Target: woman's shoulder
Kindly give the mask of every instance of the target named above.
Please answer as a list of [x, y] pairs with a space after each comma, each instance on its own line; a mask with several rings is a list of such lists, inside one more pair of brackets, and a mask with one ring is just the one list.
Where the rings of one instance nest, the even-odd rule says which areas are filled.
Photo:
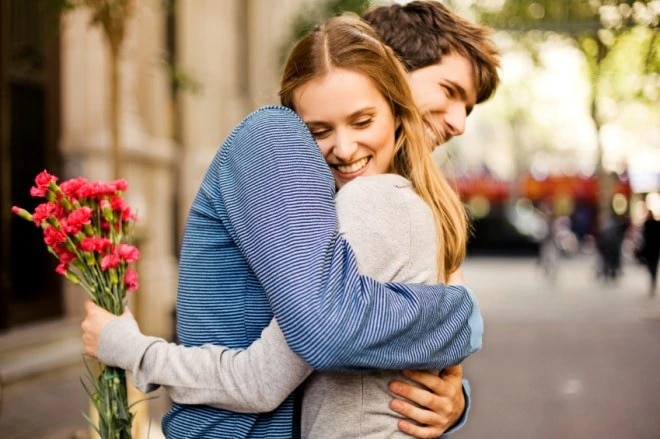
[[411, 182], [406, 178], [396, 174], [379, 174], [374, 176], [359, 177], [346, 184], [336, 193], [336, 201], [341, 202], [344, 200], [350, 200], [354, 201], [362, 199], [377, 200], [381, 200], [393, 198], [399, 198], [407, 194], [414, 193]]
[[383, 174], [379, 174], [356, 178], [345, 185], [341, 189], [351, 188], [351, 190], [355, 190], [358, 188], [404, 188], [413, 187], [410, 181], [401, 175], [389, 173], [385, 173]]

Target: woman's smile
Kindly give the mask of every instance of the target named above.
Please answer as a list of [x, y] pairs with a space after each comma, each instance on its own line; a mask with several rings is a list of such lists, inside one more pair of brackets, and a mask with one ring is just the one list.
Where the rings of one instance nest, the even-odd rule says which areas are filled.
[[330, 166], [335, 170], [342, 174], [353, 174], [358, 172], [364, 169], [367, 165], [370, 160], [370, 157], [365, 157], [352, 163], [348, 164], [331, 164]]

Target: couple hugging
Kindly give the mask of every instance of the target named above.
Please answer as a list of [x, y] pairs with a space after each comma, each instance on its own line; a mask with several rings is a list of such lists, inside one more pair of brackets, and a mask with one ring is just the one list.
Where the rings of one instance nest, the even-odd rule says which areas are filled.
[[333, 18], [301, 39], [287, 58], [280, 90], [281, 105], [261, 108], [244, 119], [228, 137], [211, 164], [188, 216], [181, 255], [177, 307], [177, 329], [182, 346], [141, 334], [129, 312], [119, 318], [88, 302], [82, 327], [85, 352], [108, 364], [132, 370], [135, 386], [146, 392], [163, 385], [175, 402], [162, 421], [166, 437], [235, 438], [334, 438], [435, 437], [463, 426], [469, 405], [469, 384], [462, 378], [461, 361], [480, 348], [483, 324], [475, 298], [464, 284], [460, 268], [465, 255], [468, 225], [463, 205], [434, 163], [431, 152], [438, 145], [463, 132], [466, 118], [474, 106], [492, 96], [498, 84], [498, 54], [485, 29], [463, 20], [433, 0], [373, 8], [361, 19], [348, 15]]

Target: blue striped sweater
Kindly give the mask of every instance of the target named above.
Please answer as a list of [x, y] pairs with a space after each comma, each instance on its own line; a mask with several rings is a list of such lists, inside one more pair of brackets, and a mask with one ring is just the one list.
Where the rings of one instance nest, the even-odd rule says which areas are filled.
[[[232, 132], [214, 158], [189, 213], [181, 251], [177, 306], [177, 326], [180, 342], [187, 346], [214, 344], [246, 349], [257, 337], [275, 315], [290, 347], [317, 370], [435, 368], [449, 357], [465, 356], [481, 346], [481, 327], [470, 328], [468, 319], [481, 321], [476, 303], [461, 286], [382, 284], [358, 274], [355, 256], [347, 243], [338, 233], [333, 199], [335, 192], [333, 178], [312, 136], [295, 113], [287, 108], [271, 106], [261, 108], [244, 119]], [[297, 434], [294, 419], [294, 397], [290, 396], [279, 408], [267, 414], [239, 414], [207, 407], [174, 404], [163, 420], [163, 430], [168, 438], [290, 438]]]

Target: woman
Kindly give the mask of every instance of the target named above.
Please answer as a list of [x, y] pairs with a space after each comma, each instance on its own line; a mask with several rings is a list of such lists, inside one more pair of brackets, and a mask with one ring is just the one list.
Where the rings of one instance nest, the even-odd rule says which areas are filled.
[[[307, 125], [331, 168], [339, 193], [337, 197], [340, 230], [354, 247], [361, 272], [383, 281], [425, 283], [460, 280], [458, 269], [465, 253], [466, 222], [462, 204], [435, 167], [425, 142], [423, 124], [412, 100], [403, 69], [392, 53], [383, 46], [369, 27], [355, 18], [340, 17], [331, 20], [299, 42], [288, 59], [280, 93], [282, 104], [296, 111]], [[192, 404], [205, 404], [240, 412], [265, 412], [275, 409], [313, 370], [289, 349], [275, 321], [262, 333], [262, 338], [244, 351], [232, 351], [216, 346], [185, 348], [140, 335], [134, 323], [126, 319], [113, 319], [103, 331], [98, 356], [104, 362], [133, 370], [137, 386], [147, 391], [150, 383], [165, 384], [176, 402]], [[388, 409], [387, 383], [396, 375], [388, 372], [363, 373], [316, 373], [307, 383], [303, 401], [303, 437], [342, 437], [359, 432], [359, 437], [382, 437], [396, 435], [397, 419]], [[437, 363], [447, 367], [458, 363], [473, 351], [458, 343], [449, 347]], [[92, 312], [83, 325], [87, 337], [112, 317], [91, 306]], [[472, 334], [478, 339], [481, 333], [480, 322], [475, 322]], [[367, 395], [371, 404], [353, 406]], [[85, 351], [91, 355], [96, 350], [93, 342]], [[212, 367], [220, 367], [216, 374], [208, 372]]]

